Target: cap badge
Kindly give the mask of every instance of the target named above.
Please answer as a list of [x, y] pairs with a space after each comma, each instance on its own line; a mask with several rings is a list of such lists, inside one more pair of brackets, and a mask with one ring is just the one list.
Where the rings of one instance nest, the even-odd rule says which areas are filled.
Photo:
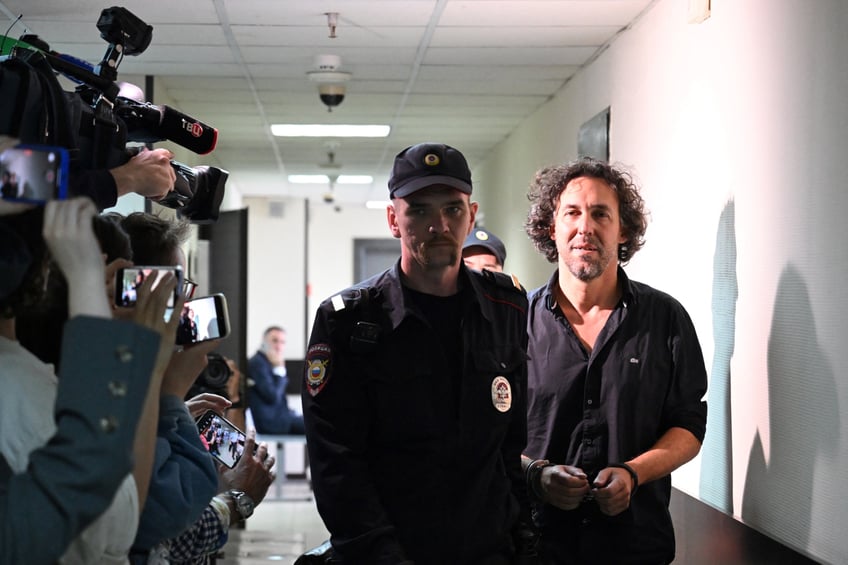
[[489, 236], [485, 231], [479, 230], [474, 234], [476, 238], [481, 241], [485, 241], [489, 239]]
[[306, 358], [306, 382], [310, 395], [314, 397], [323, 389], [326, 384], [329, 375], [331, 352], [329, 345], [325, 344], [316, 344], [309, 347]]
[[424, 158], [424, 164], [428, 166], [436, 166], [440, 164], [440, 158], [435, 154], [429, 153]]
[[498, 411], [503, 413], [510, 410], [512, 402], [511, 387], [509, 382], [504, 376], [497, 376], [493, 381], [491, 387], [491, 394], [493, 405]]

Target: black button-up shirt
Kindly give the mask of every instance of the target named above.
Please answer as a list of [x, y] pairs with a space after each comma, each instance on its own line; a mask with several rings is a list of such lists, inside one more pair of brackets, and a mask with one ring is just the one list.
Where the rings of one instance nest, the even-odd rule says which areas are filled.
[[[702, 442], [706, 424], [706, 368], [692, 320], [677, 300], [644, 284], [629, 280], [621, 267], [617, 270], [622, 296], [590, 352], [585, 349], [556, 303], [557, 271], [546, 285], [530, 293], [528, 319], [528, 443], [525, 452], [529, 457], [580, 467], [591, 477], [610, 463], [626, 462], [651, 448], [666, 431], [675, 426], [686, 429]], [[563, 511], [545, 504], [539, 509], [538, 520], [548, 542], [553, 541], [578, 563], [661, 563], [674, 557], [674, 536], [668, 508], [672, 480], [668, 477], [640, 486], [627, 511], [613, 518], [600, 514], [595, 503], [586, 501], [574, 511]]]

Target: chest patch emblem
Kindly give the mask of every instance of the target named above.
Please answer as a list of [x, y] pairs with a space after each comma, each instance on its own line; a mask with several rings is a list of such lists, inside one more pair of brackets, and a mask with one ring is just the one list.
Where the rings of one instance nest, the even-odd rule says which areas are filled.
[[497, 376], [493, 381], [491, 387], [491, 394], [493, 405], [498, 411], [503, 413], [510, 410], [512, 402], [512, 396], [510, 383], [504, 376]]
[[311, 396], [315, 397], [325, 386], [329, 375], [331, 356], [331, 350], [328, 344], [315, 344], [310, 347], [307, 353], [306, 360], [306, 385]]

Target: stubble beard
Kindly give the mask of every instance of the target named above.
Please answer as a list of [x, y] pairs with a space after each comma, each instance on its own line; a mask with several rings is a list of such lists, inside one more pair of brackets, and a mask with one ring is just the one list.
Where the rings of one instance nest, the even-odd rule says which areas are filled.
[[586, 256], [576, 257], [570, 254], [566, 254], [565, 264], [569, 271], [574, 277], [583, 282], [589, 282], [598, 278], [605, 272], [611, 262], [613, 257], [605, 247], [599, 245], [593, 244], [597, 248], [598, 258], [590, 258]]

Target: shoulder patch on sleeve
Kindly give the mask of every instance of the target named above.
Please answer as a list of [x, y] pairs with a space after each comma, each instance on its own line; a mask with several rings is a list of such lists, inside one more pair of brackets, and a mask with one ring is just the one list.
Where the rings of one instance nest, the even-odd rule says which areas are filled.
[[331, 356], [332, 358], [331, 349], [329, 344], [319, 343], [310, 346], [307, 352], [306, 359], [306, 385], [309, 393], [313, 398], [323, 389], [326, 384], [330, 374]]

